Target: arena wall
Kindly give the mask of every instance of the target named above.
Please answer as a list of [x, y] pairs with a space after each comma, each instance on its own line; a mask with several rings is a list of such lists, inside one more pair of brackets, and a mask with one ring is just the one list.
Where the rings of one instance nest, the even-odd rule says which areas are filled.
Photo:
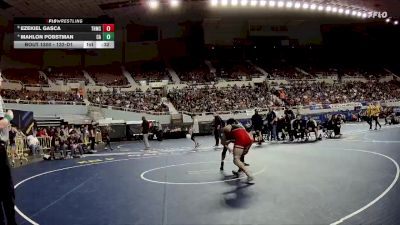
[[8, 109], [14, 109], [28, 111], [33, 111], [35, 117], [36, 116], [56, 116], [72, 114], [75, 115], [86, 115], [88, 111], [87, 112], [87, 107], [83, 105], [47, 105], [27, 104], [5, 103], [5, 107]]
[[[33, 111], [35, 116], [55, 116], [72, 115], [86, 117], [88, 114], [88, 107], [84, 105], [48, 105], [26, 104], [6, 103], [5, 105], [7, 109], [12, 109], [28, 111]], [[162, 124], [171, 124], [171, 115], [154, 115], [150, 114], [133, 112], [118, 110], [103, 108], [102, 111], [104, 117], [118, 120], [133, 121], [140, 121], [143, 115], [148, 119], [153, 119], [158, 121]], [[294, 109], [295, 113], [304, 115], [334, 112], [339, 111], [354, 110], [354, 106], [360, 105], [360, 103], [348, 103], [344, 104], [338, 104], [334, 105], [329, 109], [323, 109], [311, 110], [310, 107], [299, 107], [298, 109]], [[254, 114], [254, 110], [241, 110], [243, 111], [232, 113], [220, 113], [221, 118], [225, 120], [230, 118], [241, 119], [249, 119]], [[197, 115], [198, 122], [209, 122], [213, 120], [213, 113], [203, 113]], [[400, 101], [393, 100], [382, 103], [383, 106], [400, 107]], [[192, 123], [191, 115], [183, 114], [183, 123]], [[283, 109], [274, 110], [278, 116], [283, 115]], [[266, 114], [268, 110], [261, 110], [260, 114]]]

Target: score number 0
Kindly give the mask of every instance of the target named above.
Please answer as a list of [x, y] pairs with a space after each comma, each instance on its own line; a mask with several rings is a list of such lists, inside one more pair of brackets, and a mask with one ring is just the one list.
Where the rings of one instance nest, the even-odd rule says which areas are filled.
[[114, 24], [103, 24], [103, 32], [114, 32], [115, 26], [114, 28]]

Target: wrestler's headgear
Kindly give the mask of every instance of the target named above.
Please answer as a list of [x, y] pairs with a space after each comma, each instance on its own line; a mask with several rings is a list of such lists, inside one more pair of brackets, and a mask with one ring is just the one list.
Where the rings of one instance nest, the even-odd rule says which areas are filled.
[[228, 125], [224, 127], [223, 132], [226, 133], [227, 133], [231, 132], [232, 128], [232, 126], [230, 125]]

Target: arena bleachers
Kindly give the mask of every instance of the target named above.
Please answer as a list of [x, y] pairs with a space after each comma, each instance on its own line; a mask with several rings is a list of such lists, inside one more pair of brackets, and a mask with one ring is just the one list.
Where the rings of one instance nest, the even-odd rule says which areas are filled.
[[85, 69], [95, 81], [97, 85], [116, 86], [125, 86], [129, 85], [129, 83], [125, 76], [122, 73], [121, 67], [117, 65], [105, 65], [103, 66], [92, 66]]
[[164, 64], [160, 62], [155, 61], [153, 62], [147, 62], [139, 64], [135, 64], [129, 65], [127, 66], [128, 70], [132, 75], [134, 79], [134, 80], [139, 81], [154, 82], [158, 82], [164, 80], [171, 80], [169, 74], [166, 70]]
[[235, 86], [224, 88], [217, 88], [214, 86], [196, 87], [192, 87], [180, 90], [173, 90], [168, 93], [168, 97], [178, 111], [182, 111], [199, 113], [206, 112], [211, 112], [235, 110], [240, 110], [258, 107], [259, 108], [266, 108], [266, 107], [279, 104], [273, 101], [272, 95], [266, 83], [255, 87], [249, 86]]
[[179, 77], [182, 82], [187, 83], [199, 84], [200, 83], [207, 83], [212, 82], [216, 80], [215, 74], [211, 74], [209, 68], [205, 65], [204, 61], [199, 60], [185, 59], [179, 59], [181, 60], [176, 60], [171, 62], [172, 65], [174, 70], [175, 70]]
[[40, 76], [39, 71], [36, 69], [7, 69], [2, 71], [2, 73], [6, 79], [10, 80], [14, 80], [21, 81], [23, 84], [33, 86], [47, 85], [48, 83], [46, 79], [44, 77]]
[[88, 92], [88, 100], [95, 104], [107, 106], [111, 106], [123, 109], [132, 109], [140, 111], [166, 112], [168, 112], [168, 107], [162, 104], [161, 100], [162, 94], [156, 91], [152, 92], [148, 91], [149, 92], [113, 92], [110, 91], [106, 92]]
[[84, 76], [82, 69], [78, 67], [64, 67], [60, 68], [52, 68], [46, 71], [46, 73], [49, 79], [50, 79], [54, 82], [58, 80], [63, 80], [64, 82], [83, 81], [87, 81], [85, 77]]
[[318, 83], [298, 82], [292, 82], [286, 85], [280, 85], [280, 88], [275, 90], [274, 93], [288, 105], [292, 106], [299, 105], [322, 104], [347, 103], [350, 102], [363, 102], [387, 100], [398, 99], [400, 98], [400, 84], [396, 81], [391, 81], [389, 82], [370, 82], [366, 83], [360, 82], [351, 82], [330, 84], [317, 82]]
[[249, 80], [253, 77], [257, 77], [260, 76], [260, 72], [258, 71], [252, 66], [248, 63], [244, 61], [240, 60], [241, 61], [235, 60], [221, 60], [219, 61], [213, 61], [213, 65], [217, 68], [217, 76], [224, 79], [229, 80]]
[[1, 95], [3, 99], [7, 99], [20, 100], [28, 101], [34, 104], [36, 103], [49, 104], [54, 103], [54, 101], [58, 101], [67, 102], [69, 101], [74, 102], [82, 102], [84, 97], [80, 95], [75, 92], [58, 92], [50, 91], [52, 92], [39, 91], [17, 90], [8, 90], [6, 91], [2, 90]]

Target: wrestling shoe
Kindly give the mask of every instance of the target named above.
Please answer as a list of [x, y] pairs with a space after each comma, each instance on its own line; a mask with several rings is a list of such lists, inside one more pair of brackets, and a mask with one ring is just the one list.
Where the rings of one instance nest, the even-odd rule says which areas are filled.
[[252, 176], [248, 176], [247, 181], [247, 183], [252, 184], [254, 183], [254, 177]]
[[238, 178], [244, 173], [241, 171], [233, 171], [235, 170], [232, 171], [233, 175], [234, 175]]

